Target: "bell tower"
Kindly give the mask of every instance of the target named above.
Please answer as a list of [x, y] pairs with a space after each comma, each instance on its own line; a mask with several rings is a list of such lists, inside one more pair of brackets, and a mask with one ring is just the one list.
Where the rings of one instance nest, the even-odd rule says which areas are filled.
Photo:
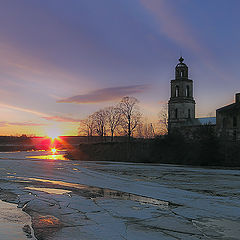
[[178, 128], [182, 126], [187, 122], [190, 120], [195, 119], [195, 101], [193, 97], [193, 82], [192, 80], [188, 78], [188, 69], [187, 65], [183, 62], [184, 60], [181, 56], [179, 59], [179, 63], [176, 65], [175, 70], [175, 79], [171, 81], [171, 95], [170, 99], [168, 103], [168, 126], [169, 132], [174, 128]]

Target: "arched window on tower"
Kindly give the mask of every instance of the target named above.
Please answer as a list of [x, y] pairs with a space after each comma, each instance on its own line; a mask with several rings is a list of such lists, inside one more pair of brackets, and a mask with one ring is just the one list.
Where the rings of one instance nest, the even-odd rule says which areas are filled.
[[175, 91], [175, 97], [179, 97], [179, 86], [176, 86]]
[[175, 109], [175, 117], [177, 120], [178, 116], [178, 109]]
[[191, 112], [189, 108], [188, 111], [188, 118], [191, 118]]
[[190, 89], [188, 85], [187, 84], [186, 91], [186, 97], [190, 97]]

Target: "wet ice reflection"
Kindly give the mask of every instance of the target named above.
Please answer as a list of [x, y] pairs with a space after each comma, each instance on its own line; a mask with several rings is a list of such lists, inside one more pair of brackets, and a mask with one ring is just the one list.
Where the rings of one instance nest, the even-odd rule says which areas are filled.
[[60, 194], [69, 193], [72, 191], [61, 189], [48, 188], [40, 187], [42, 188], [32, 187], [25, 187], [25, 189], [40, 191], [45, 192], [51, 194]]
[[[90, 199], [99, 198], [111, 198], [123, 200], [128, 200], [135, 201], [146, 204], [158, 205], [159, 206], [166, 207], [171, 204], [170, 203], [162, 200], [130, 193], [120, 191], [106, 188], [95, 187], [81, 184], [72, 183], [61, 181], [57, 181], [45, 179], [32, 178], [28, 178], [28, 180], [30, 180], [34, 182], [42, 182], [50, 184], [54, 184], [55, 188], [46, 188], [26, 187], [26, 189], [28, 189], [48, 192], [49, 193], [52, 191], [58, 192], [57, 191], [65, 193], [74, 192], [72, 193], [78, 194], [87, 198], [92, 198]], [[63, 187], [68, 188], [68, 190], [58, 188]], [[61, 194], [63, 193], [58, 193]]]

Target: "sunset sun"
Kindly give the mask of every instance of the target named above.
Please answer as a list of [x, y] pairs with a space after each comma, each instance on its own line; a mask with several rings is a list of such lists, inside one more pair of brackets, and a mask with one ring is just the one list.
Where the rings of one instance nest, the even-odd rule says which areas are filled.
[[53, 140], [58, 139], [61, 134], [59, 130], [57, 129], [49, 129], [47, 133], [47, 136]]

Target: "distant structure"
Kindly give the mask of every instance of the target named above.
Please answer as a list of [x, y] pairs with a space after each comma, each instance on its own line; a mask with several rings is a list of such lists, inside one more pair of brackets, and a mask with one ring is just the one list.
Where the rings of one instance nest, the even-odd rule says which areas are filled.
[[235, 94], [235, 102], [232, 104], [223, 107], [216, 110], [216, 117], [217, 119], [216, 124], [217, 134], [222, 137], [228, 140], [239, 141], [240, 139], [240, 93]]
[[171, 95], [170, 99], [168, 103], [168, 132], [170, 133], [175, 130], [183, 130], [186, 132], [188, 131], [191, 135], [193, 131], [199, 127], [199, 126], [207, 124], [211, 125], [215, 127], [216, 121], [216, 117], [204, 118], [195, 118], [195, 102], [193, 94], [193, 80], [188, 78], [188, 66], [183, 62], [184, 60], [181, 56], [178, 63], [175, 68], [175, 79], [171, 81]]
[[184, 60], [181, 56], [178, 63], [175, 68], [175, 79], [171, 81], [171, 94], [170, 99], [168, 102], [168, 132], [170, 133], [175, 131], [179, 131], [187, 137], [193, 139], [196, 132], [202, 126], [207, 125], [213, 128], [217, 135], [221, 137], [225, 140], [240, 141], [240, 93], [235, 94], [235, 102], [229, 105], [223, 107], [216, 110], [216, 117], [199, 118], [195, 118], [195, 102], [193, 94], [193, 80], [188, 78], [188, 66], [183, 62]]
[[192, 80], [188, 78], [188, 69], [187, 64], [183, 63], [184, 59], [180, 56], [179, 61], [179, 62], [175, 68], [175, 79], [171, 81], [171, 95], [170, 99], [168, 103], [168, 122], [169, 130], [170, 130], [174, 128], [178, 128], [186, 124], [186, 122], [190, 120], [191, 119], [195, 119], [195, 101], [193, 97], [193, 82]]

